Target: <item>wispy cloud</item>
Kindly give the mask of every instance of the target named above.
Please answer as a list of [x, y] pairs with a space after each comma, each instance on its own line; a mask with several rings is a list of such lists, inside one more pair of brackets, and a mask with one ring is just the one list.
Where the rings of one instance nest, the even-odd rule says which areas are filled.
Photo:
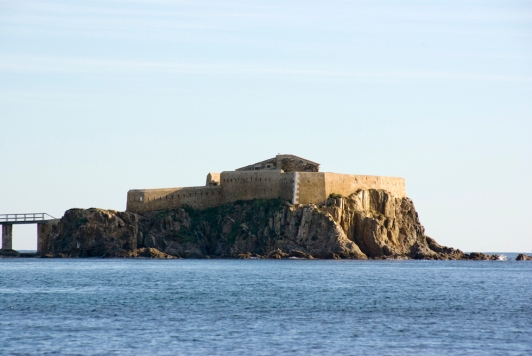
[[142, 74], [155, 73], [177, 75], [248, 75], [287, 76], [311, 78], [336, 78], [374, 80], [380, 81], [385, 80], [399, 81], [404, 80], [450, 80], [504, 82], [521, 82], [528, 83], [532, 82], [532, 77], [528, 76], [497, 75], [481, 73], [440, 70], [441, 71], [400, 69], [392, 70], [379, 70], [371, 69], [361, 70], [339, 69], [327, 69], [312, 67], [293, 67], [253, 63], [215, 62], [205, 63], [111, 59], [60, 57], [26, 56], [0, 56], [0, 73], [34, 73], [79, 74], [90, 73], [95, 74], [102, 73], [127, 74], [131, 73]]
[[[509, 6], [504, 7], [474, 6], [464, 6], [459, 12], [454, 8], [443, 5], [406, 4], [365, 6], [356, 2], [339, 5], [335, 4], [297, 1], [283, 3], [235, 1], [150, 1], [138, 0], [75, 2], [47, 1], [0, 0], [0, 5], [4, 11], [0, 11], [0, 23], [7, 29], [42, 34], [43, 30], [56, 35], [66, 29], [91, 37], [102, 33], [111, 34], [117, 31], [129, 32], [135, 37], [141, 28], [156, 32], [175, 31], [182, 29], [204, 29], [234, 31], [249, 29], [269, 29], [273, 28], [308, 29], [318, 28], [324, 31], [339, 30], [362, 30], [368, 32], [382, 31], [392, 33], [401, 32], [414, 33], [420, 30], [441, 33], [486, 34], [485, 24], [505, 24], [497, 30], [513, 36], [531, 36], [530, 31], [524, 32], [514, 28], [516, 24], [528, 25], [532, 19], [532, 10], [528, 8], [516, 9]], [[484, 24], [478, 28], [473, 24]]]

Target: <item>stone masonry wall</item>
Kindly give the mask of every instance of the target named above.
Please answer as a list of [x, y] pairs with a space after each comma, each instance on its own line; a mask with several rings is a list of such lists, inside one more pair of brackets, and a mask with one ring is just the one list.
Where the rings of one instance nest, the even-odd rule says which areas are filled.
[[153, 210], [159, 210], [179, 208], [186, 204], [195, 208], [200, 209], [217, 206], [222, 204], [222, 195], [220, 186], [206, 186], [204, 187], [170, 188], [164, 189], [154, 189], [132, 190], [128, 192], [126, 211], [131, 212], [140, 213]]
[[296, 198], [294, 201], [295, 204], [316, 204], [322, 202], [327, 199], [325, 188], [325, 173], [316, 173], [298, 172], [296, 176], [297, 177], [296, 184]]
[[206, 179], [206, 186], [219, 185], [220, 185], [220, 174], [218, 173], [213, 172], [209, 172]]
[[330, 173], [323, 173], [325, 181], [325, 196], [327, 197], [332, 193], [340, 194], [344, 196], [348, 196], [356, 191], [360, 189], [382, 189], [387, 191], [398, 197], [406, 197], [406, 188], [404, 178], [379, 176], [357, 175]]
[[292, 197], [294, 180], [294, 173], [283, 173], [277, 170], [271, 171], [266, 170], [262, 171], [236, 171], [222, 172], [220, 176], [220, 183], [222, 187], [222, 198], [224, 203], [233, 202], [239, 200], [264, 199], [271, 199], [280, 198], [291, 201]]
[[279, 170], [262, 170], [260, 171], [234, 171], [222, 172], [219, 176], [219, 185], [215, 186], [159, 189], [132, 190], [128, 191], [127, 211], [141, 213], [153, 210], [159, 210], [179, 208], [186, 204], [198, 209], [202, 209], [240, 200], [265, 199], [281, 198], [294, 204], [319, 204], [326, 200], [331, 193], [348, 196], [360, 189], [383, 189], [398, 197], [407, 197], [404, 178], [358, 175], [352, 175], [332, 173], [294, 172], [285, 173]]

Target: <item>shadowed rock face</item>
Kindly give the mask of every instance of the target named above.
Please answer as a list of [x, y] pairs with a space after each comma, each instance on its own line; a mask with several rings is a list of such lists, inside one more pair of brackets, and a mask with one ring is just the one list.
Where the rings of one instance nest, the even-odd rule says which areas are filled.
[[[50, 229], [50, 233], [43, 237], [41, 255], [57, 257], [122, 257], [147, 256], [143, 251], [152, 251], [149, 255], [153, 257], [222, 258], [270, 257], [275, 258], [298, 257], [367, 259], [372, 258], [457, 259], [470, 257], [458, 250], [441, 246], [425, 235], [411, 200], [407, 198], [397, 198], [383, 190], [362, 190], [346, 198], [329, 199], [322, 205], [302, 205], [296, 206], [277, 200], [260, 200], [237, 202], [203, 210], [181, 209], [148, 212], [143, 215], [99, 209], [72, 209], [67, 211], [62, 219]], [[162, 255], [155, 253], [153, 249], [161, 251]]]
[[519, 254], [516, 259], [517, 260], [532, 260], [532, 256], [528, 256], [524, 254]]
[[120, 256], [137, 249], [137, 237], [139, 233], [139, 224], [140, 216], [135, 214], [93, 208], [91, 209], [69, 209], [60, 220], [49, 228], [47, 235], [41, 236], [42, 240], [40, 241], [41, 251], [38, 252], [42, 255], [50, 255], [56, 257], [83, 257]]

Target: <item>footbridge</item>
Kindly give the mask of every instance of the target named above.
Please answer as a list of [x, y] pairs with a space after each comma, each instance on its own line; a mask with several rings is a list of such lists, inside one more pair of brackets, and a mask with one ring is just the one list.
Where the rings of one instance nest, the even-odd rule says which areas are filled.
[[[20, 224], [37, 224], [37, 238], [39, 242], [39, 238], [40, 232], [46, 223], [52, 220], [56, 220], [56, 218], [46, 213], [26, 213], [22, 214], [0, 214], [0, 225], [2, 225], [2, 245], [0, 251], [7, 252], [14, 252], [12, 248], [13, 232], [13, 225]], [[39, 252], [39, 246], [37, 246], [37, 252]]]

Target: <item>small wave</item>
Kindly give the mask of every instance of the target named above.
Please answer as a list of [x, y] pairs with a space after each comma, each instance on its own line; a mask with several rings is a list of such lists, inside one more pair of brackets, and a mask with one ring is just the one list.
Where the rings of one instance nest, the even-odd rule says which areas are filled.
[[507, 257], [506, 256], [501, 254], [501, 255], [498, 256], [498, 260], [502, 261], [506, 261], [507, 259]]

